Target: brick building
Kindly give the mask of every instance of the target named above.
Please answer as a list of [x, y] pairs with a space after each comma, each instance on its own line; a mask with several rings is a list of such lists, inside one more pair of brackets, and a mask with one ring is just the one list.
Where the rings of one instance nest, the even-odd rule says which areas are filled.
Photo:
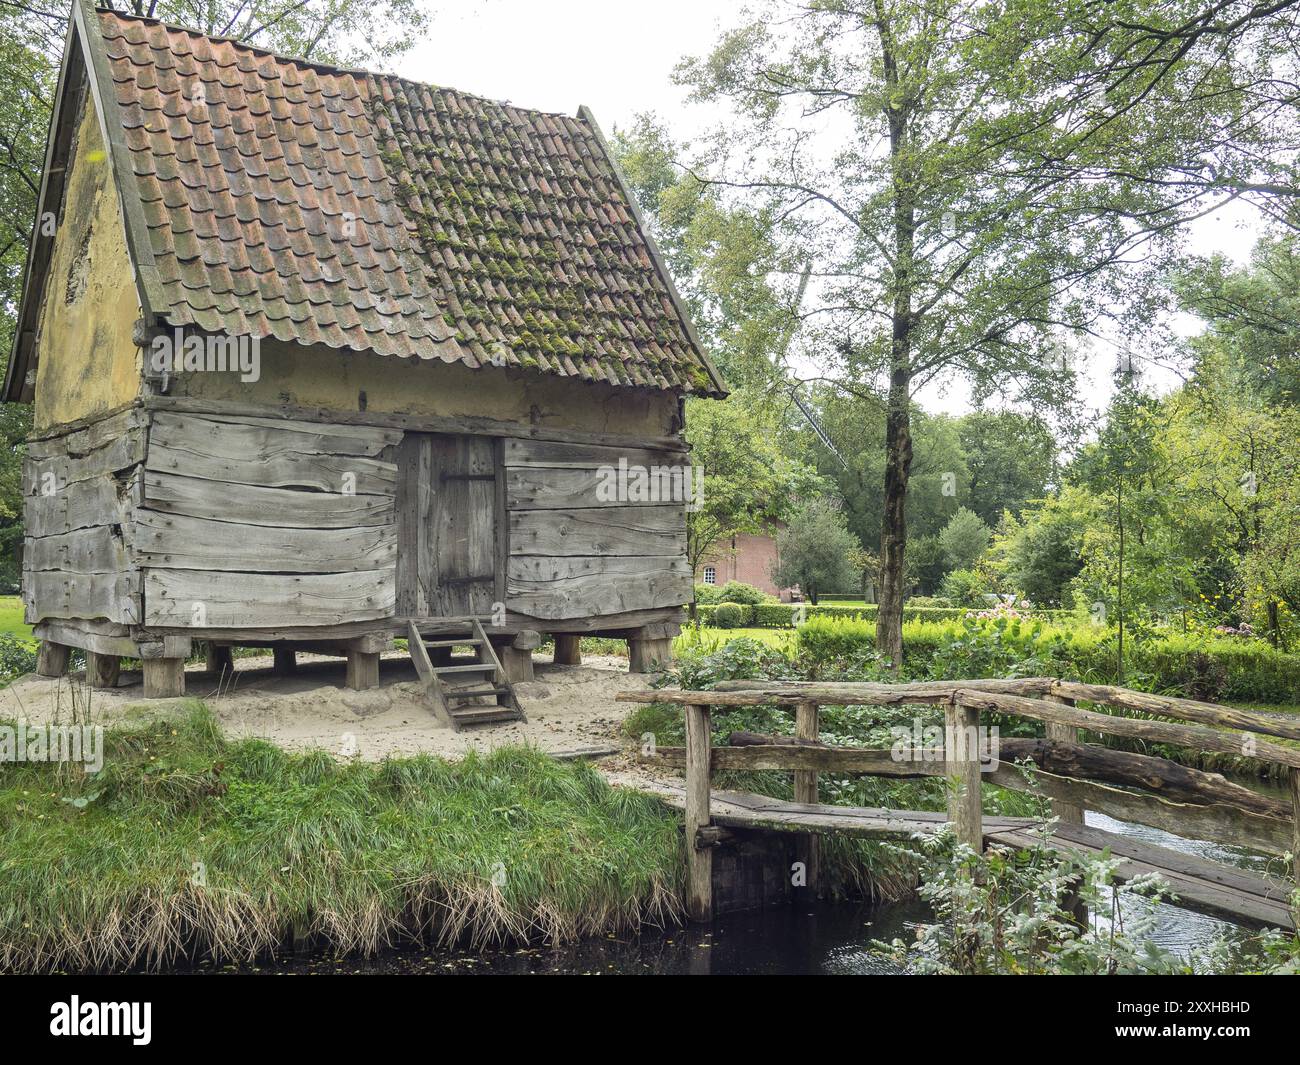
[[769, 533], [759, 534], [739, 534], [719, 542], [706, 556], [698, 567], [695, 576], [697, 583], [720, 586], [732, 580], [750, 584], [769, 594], [777, 595], [784, 601], [791, 601], [791, 589], [777, 587], [772, 578], [772, 571], [779, 558], [775, 536]]

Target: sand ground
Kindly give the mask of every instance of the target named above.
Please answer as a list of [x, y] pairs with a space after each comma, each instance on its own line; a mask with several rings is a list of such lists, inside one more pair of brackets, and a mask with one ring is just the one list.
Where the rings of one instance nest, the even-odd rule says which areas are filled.
[[[220, 684], [200, 666], [191, 666], [186, 673], [186, 699], [203, 698], [231, 737], [262, 737], [290, 750], [322, 748], [338, 756], [377, 760], [386, 756], [428, 752], [450, 757], [509, 744], [530, 744], [548, 752], [571, 755], [612, 748], [617, 752], [598, 763], [611, 778], [626, 783], [646, 776], [634, 760], [635, 744], [622, 733], [621, 724], [634, 705], [613, 700], [618, 692], [648, 687], [651, 677], [628, 674], [626, 658], [586, 655], [582, 666], [557, 666], [541, 653], [535, 656], [535, 679], [515, 686], [528, 722], [454, 730], [442, 725], [422, 700], [420, 686], [410, 660], [398, 652], [381, 660], [381, 687], [363, 692], [345, 689], [343, 660], [300, 654], [295, 676], [279, 677], [272, 672], [270, 658], [237, 658], [235, 674]], [[28, 675], [0, 691], [0, 719], [46, 722], [107, 724], [131, 716], [184, 712], [184, 700], [144, 700], [140, 673], [124, 672], [114, 690], [90, 690], [81, 672], [55, 679]]]

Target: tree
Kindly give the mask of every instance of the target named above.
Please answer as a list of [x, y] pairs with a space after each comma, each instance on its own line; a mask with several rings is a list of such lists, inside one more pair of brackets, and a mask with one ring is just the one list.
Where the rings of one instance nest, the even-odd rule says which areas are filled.
[[852, 587], [855, 579], [853, 564], [854, 554], [859, 546], [848, 529], [841, 509], [824, 497], [805, 503], [791, 518], [788, 525], [777, 534], [778, 563], [773, 567], [772, 578], [779, 587], [798, 586], [815, 606], [821, 593]]
[[976, 411], [958, 419], [958, 432], [969, 475], [968, 506], [992, 529], [1006, 511], [1018, 516], [1031, 500], [1041, 499], [1056, 480], [1058, 445], [1052, 432], [1042, 420], [1011, 411]]
[[1092, 332], [1121, 305], [1137, 319], [1148, 311], [1150, 288], [1130, 276], [1122, 288], [1115, 279], [1120, 268], [1157, 264], [1171, 251], [1175, 223], [1205, 208], [1215, 183], [1186, 184], [1189, 163], [1247, 178], [1252, 151], [1268, 129], [1241, 122], [1262, 67], [1278, 52], [1262, 26], [1232, 37], [1256, 50], [1225, 57], [1214, 34], [1197, 35], [1182, 49], [1175, 33], [1157, 42], [1158, 65], [1143, 64], [1138, 25], [1167, 26], [1161, 1], [1134, 0], [1114, 19], [1082, 0], [1055, 5], [989, 4], [974, 0], [830, 0], [796, 7], [774, 3], [724, 36], [709, 56], [683, 64], [682, 76], [702, 99], [729, 101], [733, 112], [717, 146], [718, 156], [739, 166], [717, 165], [709, 181], [755, 197], [811, 263], [819, 285], [815, 337], [827, 375], [839, 388], [883, 399], [886, 427], [878, 645], [900, 664], [907, 493], [912, 463], [912, 401], [916, 389], [936, 379], [966, 378], [979, 398], [998, 392], [1038, 407], [1068, 407], [1073, 379], [1061, 356], [1060, 331]]
[[1086, 530], [1100, 521], [1100, 509], [1094, 497], [1080, 486], [1070, 485], [1047, 497], [1025, 512], [1021, 519], [1006, 514], [991, 550], [1002, 566], [1007, 584], [1021, 596], [1039, 605], [1059, 607], [1068, 604], [1070, 585], [1083, 569], [1082, 544]]
[[938, 537], [947, 569], [971, 569], [982, 558], [989, 545], [992, 533], [990, 529], [977, 514], [964, 507], [960, 507]]
[[690, 145], [676, 143], [654, 115], [641, 114], [628, 130], [615, 130], [611, 139], [611, 150], [654, 235], [704, 346], [730, 386], [751, 394], [753, 401], [785, 384], [780, 368], [792, 327], [793, 294], [775, 280], [791, 269], [792, 256], [773, 239], [773, 220], [763, 211], [724, 203], [717, 191], [681, 166]]
[[718, 541], [740, 533], [762, 533], [792, 516], [798, 500], [830, 487], [810, 468], [785, 456], [778, 446], [773, 432], [754, 411], [734, 398], [724, 402], [700, 399], [688, 401], [686, 437], [691, 446], [691, 460], [697, 471], [703, 471], [702, 505], [688, 512], [687, 558], [694, 573]]

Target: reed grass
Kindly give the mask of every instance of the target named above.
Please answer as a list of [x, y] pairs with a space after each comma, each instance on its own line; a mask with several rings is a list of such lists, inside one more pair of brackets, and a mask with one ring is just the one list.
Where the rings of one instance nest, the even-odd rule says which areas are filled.
[[403, 943], [480, 946], [510, 941], [565, 941], [584, 936], [680, 920], [684, 858], [677, 819], [651, 797], [611, 787], [588, 765], [558, 762], [531, 748], [509, 748], [452, 762], [427, 755], [341, 764], [322, 751], [292, 754], [260, 740], [228, 740], [205, 705], [193, 702], [174, 718], [145, 720], [107, 730], [103, 771], [90, 777], [71, 765], [0, 764], [0, 968], [7, 971], [96, 970], [162, 967], [205, 955], [221, 961], [248, 961], [274, 953], [297, 932], [340, 952], [368, 953]]

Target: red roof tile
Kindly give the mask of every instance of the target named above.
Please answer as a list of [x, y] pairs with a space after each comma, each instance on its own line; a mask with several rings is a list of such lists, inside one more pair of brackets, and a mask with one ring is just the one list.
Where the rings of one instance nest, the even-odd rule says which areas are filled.
[[589, 116], [550, 115], [389, 76], [322, 67], [141, 18], [98, 12], [109, 71], [164, 300], [152, 309], [173, 324], [408, 357], [512, 366], [615, 384], [718, 394], [724, 387], [700, 351]]

